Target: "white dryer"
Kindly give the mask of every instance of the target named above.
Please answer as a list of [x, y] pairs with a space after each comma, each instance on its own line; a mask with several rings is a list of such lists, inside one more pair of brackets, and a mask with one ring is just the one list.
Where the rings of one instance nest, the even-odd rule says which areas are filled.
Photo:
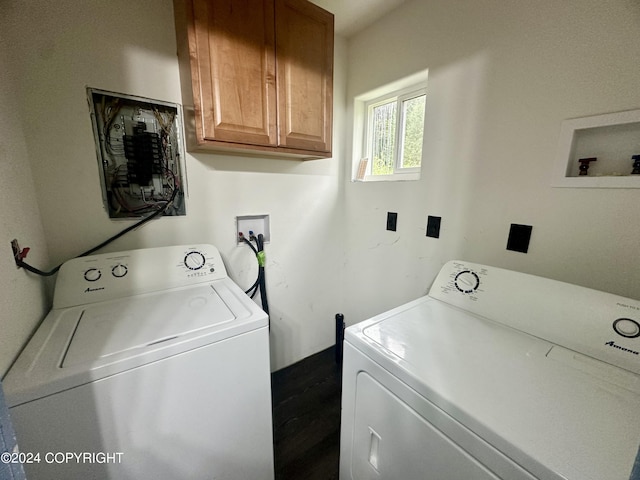
[[634, 300], [534, 276], [455, 260], [445, 265], [426, 296], [348, 328], [345, 334], [343, 380], [340, 479], [465, 480], [640, 480], [640, 466], [637, 459], [640, 436], [640, 301]]
[[168, 479], [273, 479], [273, 463], [268, 318], [228, 276], [218, 250], [210, 245], [153, 248], [90, 256], [67, 261], [59, 271], [52, 309], [5, 378], [3, 383], [28, 478], [35, 480], [48, 479]]

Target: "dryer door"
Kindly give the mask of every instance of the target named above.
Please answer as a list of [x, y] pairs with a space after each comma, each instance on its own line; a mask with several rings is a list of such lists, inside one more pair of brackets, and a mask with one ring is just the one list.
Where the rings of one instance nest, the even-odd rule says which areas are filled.
[[367, 356], [349, 342], [344, 343], [344, 353], [340, 455], [340, 478], [346, 480], [384, 479], [423, 480], [533, 480], [537, 478], [443, 410]]
[[475, 459], [454, 443], [404, 402], [365, 372], [360, 372], [357, 377], [357, 386], [353, 444], [353, 459], [352, 468], [353, 478], [357, 480], [367, 479], [444, 480], [497, 480], [498, 478]]

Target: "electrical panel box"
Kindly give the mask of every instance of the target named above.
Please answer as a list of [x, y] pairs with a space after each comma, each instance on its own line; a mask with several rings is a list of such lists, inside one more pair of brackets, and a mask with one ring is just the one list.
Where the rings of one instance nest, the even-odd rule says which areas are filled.
[[186, 215], [182, 154], [184, 150], [182, 142], [179, 105], [145, 98], [87, 88], [101, 178], [105, 206], [110, 218], [125, 218], [145, 216], [165, 207], [164, 216]]

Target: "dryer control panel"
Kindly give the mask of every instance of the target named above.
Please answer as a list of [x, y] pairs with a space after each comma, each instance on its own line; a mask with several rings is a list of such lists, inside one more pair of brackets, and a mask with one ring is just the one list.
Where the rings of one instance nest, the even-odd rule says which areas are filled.
[[54, 294], [54, 308], [63, 308], [185, 286], [211, 281], [227, 277], [227, 273], [218, 249], [211, 245], [202, 244], [190, 246], [176, 246], [152, 248], [102, 254], [76, 258], [65, 262], [59, 271]]
[[463, 261], [451, 261], [444, 265], [430, 289], [429, 296], [481, 316], [570, 349], [640, 374], [640, 301], [541, 277]]
[[[457, 296], [462, 295], [469, 301], [475, 302], [484, 293], [484, 282], [488, 271], [486, 267], [456, 261], [447, 263], [438, 276], [439, 288], [443, 295], [452, 294]], [[432, 288], [432, 293], [435, 287], [435, 284]]]

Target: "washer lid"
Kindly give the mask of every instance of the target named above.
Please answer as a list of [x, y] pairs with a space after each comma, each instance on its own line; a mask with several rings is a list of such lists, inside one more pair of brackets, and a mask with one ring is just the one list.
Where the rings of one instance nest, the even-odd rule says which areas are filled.
[[67, 308], [51, 310], [3, 380], [3, 386], [8, 405], [11, 407], [113, 375], [198, 348], [267, 327], [269, 317], [230, 279], [226, 277], [213, 282]]
[[212, 287], [205, 284], [185, 291], [171, 291], [157, 295], [131, 297], [124, 301], [109, 302], [89, 305], [74, 314], [79, 314], [79, 320], [62, 363], [62, 368], [91, 364], [106, 360], [134, 355], [149, 347], [174, 340], [187, 334], [233, 321], [235, 316]]

